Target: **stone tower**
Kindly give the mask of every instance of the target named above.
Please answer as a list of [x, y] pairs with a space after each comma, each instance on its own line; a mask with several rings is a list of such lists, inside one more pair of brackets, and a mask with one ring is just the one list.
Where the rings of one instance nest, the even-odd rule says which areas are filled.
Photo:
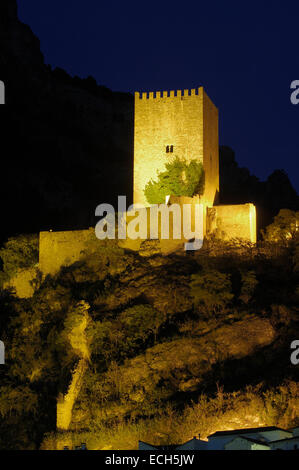
[[151, 179], [156, 179], [158, 171], [163, 171], [166, 163], [175, 157], [183, 158], [188, 161], [196, 159], [202, 162], [205, 172], [205, 191], [201, 201], [205, 206], [213, 206], [217, 201], [219, 189], [219, 154], [218, 131], [218, 110], [209, 98], [202, 87], [197, 89], [170, 91], [143, 93], [135, 93], [134, 157], [134, 203], [139, 203], [148, 206], [144, 193], [145, 184]]

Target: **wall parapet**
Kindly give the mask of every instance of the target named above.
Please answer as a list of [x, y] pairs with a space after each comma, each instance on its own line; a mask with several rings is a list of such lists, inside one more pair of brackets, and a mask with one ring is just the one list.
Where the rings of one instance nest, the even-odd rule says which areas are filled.
[[195, 96], [199, 96], [203, 87], [198, 87], [198, 88], [179, 90], [162, 91], [148, 92], [135, 92], [135, 101], [138, 100], [151, 100], [155, 99], [174, 98], [178, 98]]

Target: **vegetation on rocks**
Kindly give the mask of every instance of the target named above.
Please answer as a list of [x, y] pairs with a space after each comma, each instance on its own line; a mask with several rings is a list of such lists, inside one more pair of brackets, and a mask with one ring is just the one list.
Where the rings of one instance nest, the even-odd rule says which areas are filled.
[[[139, 439], [159, 444], [180, 443], [199, 433], [204, 437], [215, 431], [233, 427], [268, 425], [290, 426], [299, 424], [297, 370], [290, 362], [290, 344], [298, 335], [298, 239], [296, 233], [293, 237], [284, 236], [284, 243], [266, 240], [255, 246], [244, 244], [232, 244], [207, 239], [202, 249], [190, 256], [183, 254], [162, 256], [155, 244], [153, 251], [146, 246], [146, 254], [130, 252], [119, 248], [116, 241], [98, 241], [99, 245], [87, 246], [84, 258], [71, 266], [62, 268], [56, 276], [45, 278], [31, 299], [20, 299], [6, 290], [0, 292], [0, 336], [6, 346], [6, 366], [0, 369], [0, 447], [25, 449], [34, 448], [57, 448], [86, 441], [89, 448], [136, 449]], [[61, 433], [56, 427], [56, 400], [68, 392], [74, 371], [84, 359], [84, 378], [72, 405], [68, 429]]]
[[21, 236], [9, 238], [8, 240], [0, 250], [0, 257], [2, 261], [2, 270], [0, 273], [0, 283], [11, 278], [20, 270], [30, 268], [38, 264], [38, 235], [21, 235]]

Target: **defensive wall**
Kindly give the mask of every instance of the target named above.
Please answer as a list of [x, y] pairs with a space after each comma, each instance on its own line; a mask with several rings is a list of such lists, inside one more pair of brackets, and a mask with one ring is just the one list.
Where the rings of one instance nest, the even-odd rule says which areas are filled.
[[238, 205], [221, 205], [212, 207], [207, 209], [207, 232], [211, 234], [217, 232], [217, 236], [224, 240], [239, 239], [253, 243], [256, 243], [257, 236], [256, 229], [256, 208], [251, 202], [246, 204]]

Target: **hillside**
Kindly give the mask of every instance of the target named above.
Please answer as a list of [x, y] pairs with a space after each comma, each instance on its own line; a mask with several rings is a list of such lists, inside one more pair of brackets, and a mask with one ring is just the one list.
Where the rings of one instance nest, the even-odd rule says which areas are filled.
[[[0, 408], [1, 412], [1, 444], [6, 447], [16, 445], [20, 448], [55, 448], [87, 442], [88, 448], [137, 448], [138, 439], [160, 444], [182, 442], [199, 433], [204, 437], [213, 431], [234, 427], [273, 425], [288, 427], [298, 423], [299, 410], [298, 368], [290, 363], [290, 344], [299, 334], [298, 311], [298, 247], [296, 238], [283, 243], [262, 242], [256, 247], [244, 245], [234, 246], [207, 239], [203, 249], [191, 256], [182, 254], [161, 257], [156, 242], [149, 243], [138, 253], [124, 251], [112, 240], [88, 246], [84, 258], [72, 266], [63, 268], [54, 278], [49, 276], [42, 282], [37, 279], [36, 291], [32, 299], [20, 300], [3, 290], [1, 294], [1, 312], [2, 336], [7, 348], [7, 372], [1, 376]], [[55, 412], [58, 397], [58, 418]]]

